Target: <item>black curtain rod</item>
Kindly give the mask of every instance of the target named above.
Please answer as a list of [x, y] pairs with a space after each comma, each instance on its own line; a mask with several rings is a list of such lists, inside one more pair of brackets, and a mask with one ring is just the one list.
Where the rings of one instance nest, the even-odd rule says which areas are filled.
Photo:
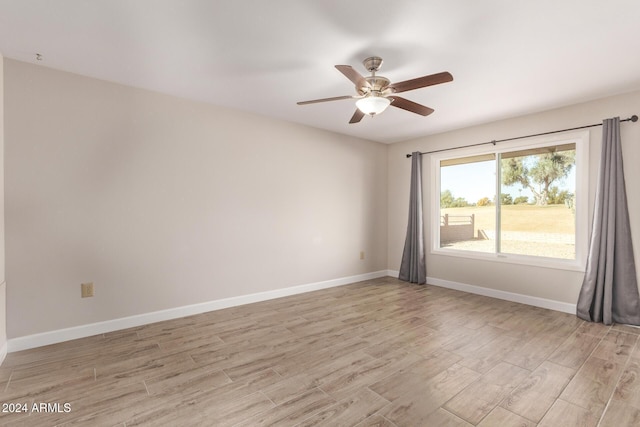
[[[490, 141], [486, 142], [467, 145], [456, 147], [430, 151], [426, 152], [422, 152], [419, 154], [428, 154], [452, 150], [471, 147], [489, 144], [497, 145], [495, 143], [521, 139], [552, 134], [557, 133], [576, 130], [584, 129], [598, 126], [602, 126], [602, 123], [594, 124], [571, 128], [547, 132], [522, 136]], [[632, 115], [631, 117], [624, 119], [620, 120], [620, 122], [628, 122], [626, 121], [637, 122], [638, 120], [638, 115]], [[410, 158], [413, 154], [406, 154], [406, 158]]]

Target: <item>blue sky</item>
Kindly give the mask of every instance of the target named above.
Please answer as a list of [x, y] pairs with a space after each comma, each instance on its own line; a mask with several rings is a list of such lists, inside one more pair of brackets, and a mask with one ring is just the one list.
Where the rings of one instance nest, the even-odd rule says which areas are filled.
[[[476, 203], [480, 198], [487, 197], [492, 200], [496, 194], [495, 181], [495, 161], [488, 161], [441, 167], [441, 190], [450, 190], [455, 198], [461, 197], [465, 199], [470, 203]], [[575, 168], [573, 168], [567, 178], [561, 181], [554, 182], [551, 186], [557, 186], [562, 190], [566, 189], [575, 193]], [[503, 187], [501, 192], [510, 194], [514, 198], [521, 196], [526, 196], [532, 199], [532, 193], [527, 189], [523, 189], [519, 184], [507, 187]]]

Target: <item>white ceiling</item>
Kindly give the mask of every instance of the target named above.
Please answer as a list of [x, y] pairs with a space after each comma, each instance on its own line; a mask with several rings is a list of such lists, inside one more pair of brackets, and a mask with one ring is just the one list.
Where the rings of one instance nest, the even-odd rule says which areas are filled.
[[[389, 143], [640, 89], [640, 1], [634, 0], [367, 0], [55, 0], [0, 0], [0, 51], [6, 57], [102, 79], [256, 113], [381, 142]], [[454, 77], [453, 82], [403, 93], [406, 98], [436, 109], [427, 118], [392, 107], [377, 117], [366, 117], [358, 124], [347, 124], [355, 109], [353, 99], [298, 107], [296, 101], [355, 94], [354, 86], [333, 65], [348, 64], [366, 76], [360, 61], [373, 54], [385, 59], [380, 74], [395, 82], [448, 70]], [[35, 60], [35, 53], [42, 53], [43, 61]]]

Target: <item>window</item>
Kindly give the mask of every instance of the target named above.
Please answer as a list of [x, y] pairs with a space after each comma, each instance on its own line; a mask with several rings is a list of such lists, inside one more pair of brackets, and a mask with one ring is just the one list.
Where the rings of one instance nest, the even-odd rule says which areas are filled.
[[432, 252], [456, 256], [488, 258], [505, 261], [574, 269], [584, 269], [587, 239], [586, 219], [587, 211], [586, 205], [588, 174], [588, 131], [506, 144], [502, 146], [486, 146], [439, 153], [432, 156]]

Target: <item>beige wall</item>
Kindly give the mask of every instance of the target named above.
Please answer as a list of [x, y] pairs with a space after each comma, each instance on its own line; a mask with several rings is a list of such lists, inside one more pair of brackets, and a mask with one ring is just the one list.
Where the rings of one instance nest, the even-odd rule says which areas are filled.
[[[6, 145], [6, 219], [8, 306], [8, 337], [12, 338], [181, 306], [372, 272], [386, 269], [387, 146], [285, 122], [136, 89], [7, 59], [5, 63]], [[95, 282], [95, 298], [80, 299], [80, 283]], [[360, 251], [365, 251], [365, 260], [360, 260]]]
[[[624, 118], [640, 113], [640, 91], [568, 107], [500, 121], [391, 145], [389, 150], [388, 167], [388, 195], [389, 241], [388, 252], [389, 268], [393, 270], [399, 269], [406, 229], [411, 161], [404, 156], [414, 151], [427, 151], [573, 127], [594, 123], [601, 123], [602, 119], [618, 116]], [[581, 272], [552, 269], [437, 255], [427, 252], [427, 275], [433, 278], [574, 304], [576, 303], [583, 276]], [[636, 262], [640, 267], [640, 170], [637, 166], [640, 156], [640, 122], [635, 124], [623, 123], [621, 132], [625, 164], [625, 173]], [[595, 127], [590, 132], [590, 207], [593, 203], [601, 144], [601, 128]], [[423, 174], [426, 239], [430, 242], [430, 231], [426, 225], [430, 223], [429, 201], [430, 197], [430, 163], [426, 155], [423, 159]], [[589, 214], [589, 222], [592, 217], [592, 210]]]
[[5, 270], [5, 249], [4, 242], [5, 238], [4, 221], [4, 98], [3, 57], [0, 53], [0, 364], [6, 351], [7, 340], [6, 325], [6, 293]]
[[[7, 332], [11, 338], [226, 298], [399, 267], [406, 228], [410, 161], [404, 155], [415, 150], [425, 151], [600, 122], [603, 118], [640, 113], [640, 91], [545, 112], [482, 125], [387, 146], [280, 121], [118, 85], [7, 59], [4, 64], [6, 191]], [[429, 277], [575, 304], [583, 274], [578, 272], [449, 257], [427, 253]], [[640, 266], [640, 171], [635, 165], [640, 159], [640, 123], [621, 125], [636, 263]], [[590, 206], [593, 200], [600, 149], [600, 127], [591, 130], [590, 169]], [[429, 162], [424, 159], [425, 224], [429, 224]], [[80, 282], [94, 281], [96, 297], [80, 299]], [[4, 308], [4, 283], [0, 290], [0, 310]], [[365, 261], [358, 259], [361, 250], [365, 251]]]

